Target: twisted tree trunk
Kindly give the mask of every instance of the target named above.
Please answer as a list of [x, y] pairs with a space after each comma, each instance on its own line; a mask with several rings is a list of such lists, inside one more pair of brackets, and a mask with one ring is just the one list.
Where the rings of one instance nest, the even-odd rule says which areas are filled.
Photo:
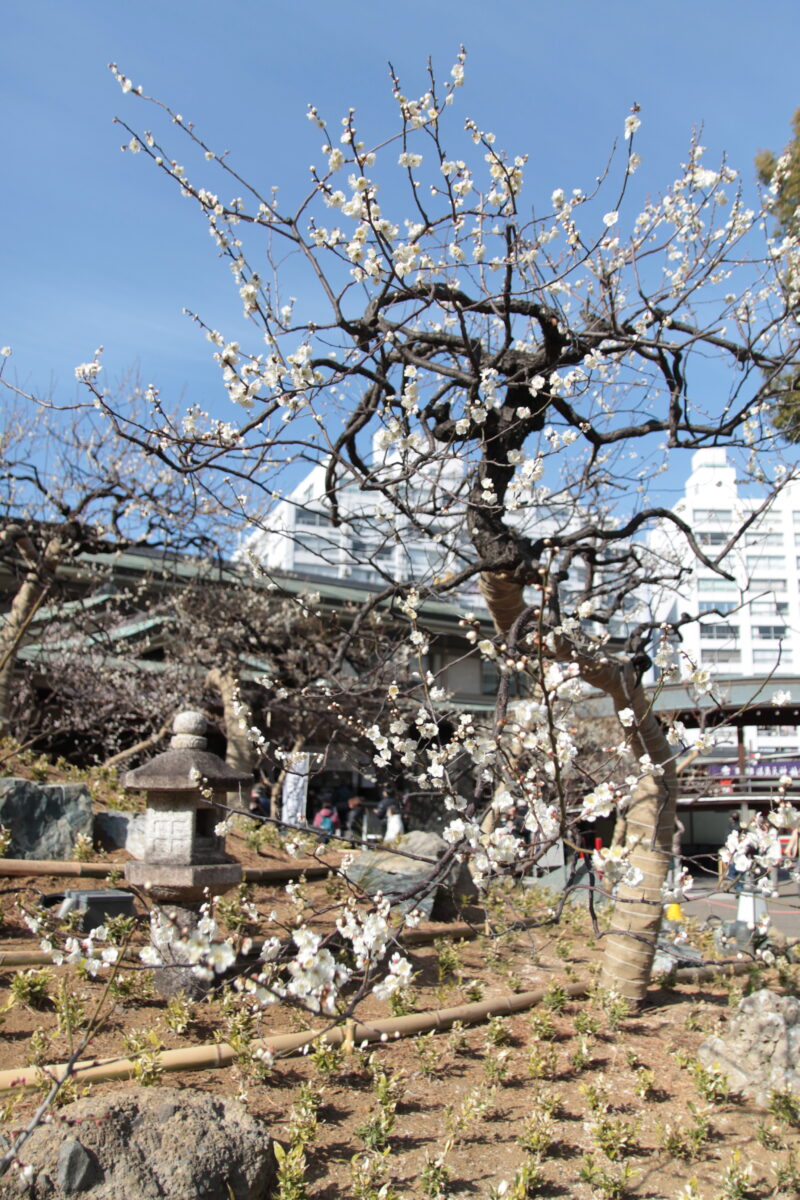
[[69, 548], [69, 543], [57, 535], [48, 541], [39, 559], [27, 536], [21, 535], [13, 539], [26, 569], [10, 607], [0, 625], [0, 734], [7, 734], [14, 696], [14, 674], [18, 653], [30, 624], [48, 592], [53, 575]]
[[[661, 889], [670, 867], [677, 798], [677, 777], [673, 750], [631, 663], [607, 658], [601, 662], [571, 645], [557, 645], [555, 655], [559, 660], [577, 663], [582, 680], [610, 696], [616, 711], [632, 709], [635, 720], [626, 731], [627, 740], [637, 758], [647, 753], [654, 768], [643, 773], [634, 790], [625, 813], [626, 827], [623, 844], [632, 866], [643, 873], [640, 884], [618, 886], [610, 930], [606, 936], [601, 984], [636, 1005], [642, 1003], [648, 987], [662, 913]], [[508, 576], [496, 573], [481, 576], [481, 589], [498, 632], [507, 635], [525, 609], [522, 585]]]

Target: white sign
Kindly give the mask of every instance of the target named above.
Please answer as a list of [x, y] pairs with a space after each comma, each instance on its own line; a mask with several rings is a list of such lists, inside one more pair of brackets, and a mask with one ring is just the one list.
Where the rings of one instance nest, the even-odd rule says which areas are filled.
[[307, 824], [307, 797], [310, 763], [310, 756], [307, 752], [293, 755], [289, 763], [284, 781], [282, 795], [282, 821], [290, 825], [299, 826]]

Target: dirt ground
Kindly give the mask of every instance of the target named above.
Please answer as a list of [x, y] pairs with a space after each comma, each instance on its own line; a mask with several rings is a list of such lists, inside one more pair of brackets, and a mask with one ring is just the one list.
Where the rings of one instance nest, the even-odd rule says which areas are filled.
[[[299, 1173], [305, 1190], [282, 1192], [288, 1200], [448, 1197], [638, 1197], [669, 1200], [686, 1195], [712, 1200], [797, 1196], [800, 1191], [800, 1111], [775, 1104], [773, 1113], [725, 1096], [724, 1082], [699, 1068], [694, 1055], [706, 1036], [725, 1027], [743, 993], [759, 985], [800, 992], [800, 967], [694, 985], [653, 990], [643, 1011], [628, 1016], [601, 994], [570, 1001], [561, 991], [568, 982], [594, 982], [602, 946], [582, 908], [568, 908], [560, 925], [501, 932], [513, 918], [543, 916], [552, 898], [518, 887], [497, 901], [490, 920], [498, 935], [459, 941], [443, 938], [408, 950], [415, 972], [414, 986], [393, 1009], [419, 1012], [541, 988], [548, 989], [544, 1001], [529, 1011], [469, 1027], [386, 1042], [348, 1053], [336, 1050], [277, 1060], [270, 1070], [246, 1052], [247, 1041], [320, 1025], [316, 1018], [278, 1004], [253, 1017], [229, 988], [183, 1007], [157, 998], [149, 971], [123, 969], [105, 1003], [109, 1011], [92, 1038], [89, 1055], [100, 1058], [138, 1053], [140, 1081], [239, 1097], [282, 1144], [303, 1143], [305, 1158]], [[28, 995], [14, 980], [23, 972], [0, 967], [2, 1068], [63, 1061], [84, 1020], [94, 1012], [105, 987], [67, 966], [47, 968], [43, 995]], [[4, 879], [0, 952], [38, 949], [16, 906], [36, 902], [36, 893], [107, 885], [102, 880]], [[168, 1074], [157, 1071], [156, 1050], [211, 1043], [217, 1039], [243, 1047], [238, 1063], [226, 1069]], [[245, 931], [255, 937], [268, 935], [268, 914], [287, 912], [283, 885], [250, 889], [261, 918]], [[8, 1128], [24, 1126], [42, 1093], [0, 1096]], [[304, 885], [309, 905], [333, 905], [338, 885], [322, 880]], [[260, 857], [235, 837], [232, 850], [248, 864], [270, 865], [282, 856]], [[371, 996], [358, 1012], [362, 1021], [390, 1015], [389, 1006]], [[63, 1098], [73, 1099], [81, 1085], [68, 1084]], [[120, 1086], [114, 1082], [93, 1085], [97, 1092]]]

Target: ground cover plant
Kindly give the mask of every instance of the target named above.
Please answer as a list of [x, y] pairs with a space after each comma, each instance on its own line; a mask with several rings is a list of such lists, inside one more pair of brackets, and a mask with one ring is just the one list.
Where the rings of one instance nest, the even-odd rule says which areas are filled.
[[[724, 1078], [697, 1063], [696, 1050], [707, 1035], [724, 1027], [743, 993], [766, 983], [780, 990], [800, 990], [798, 967], [755, 965], [753, 976], [717, 977], [701, 984], [654, 988], [640, 1013], [597, 987], [606, 911], [595, 932], [584, 905], [568, 905], [557, 925], [552, 924], [553, 895], [506, 881], [498, 884], [484, 919], [474, 919], [475, 936], [449, 938], [447, 927], [419, 925], [414, 935], [431, 937], [404, 949], [413, 967], [410, 980], [386, 1000], [373, 993], [362, 1001], [358, 1015], [363, 1022], [540, 989], [541, 1003], [523, 1012], [419, 1036], [344, 1047], [315, 1042], [305, 1055], [282, 1058], [263, 1048], [273, 1034], [323, 1027], [320, 1018], [287, 1001], [262, 1009], [247, 1007], [230, 979], [203, 1000], [160, 999], [153, 989], [151, 972], [134, 963], [110, 979], [92, 978], [80, 964], [0, 969], [4, 1067], [64, 1061], [91, 1026], [101, 1000], [103, 1011], [86, 1050], [93, 1056], [131, 1055], [138, 1084], [179, 1086], [239, 1097], [279, 1141], [279, 1200], [341, 1198], [556, 1196], [723, 1200], [793, 1196], [800, 1172], [797, 1151], [800, 1118], [795, 1097], [775, 1095], [765, 1111], [728, 1094]], [[257, 937], [292, 917], [295, 904], [284, 888], [252, 888], [228, 908], [232, 929], [221, 920], [222, 935]], [[160, 1050], [218, 1040], [231, 1044], [236, 1060], [228, 1070], [166, 1074], [159, 1065]], [[29, 911], [37, 889], [64, 887], [60, 880], [20, 879], [14, 896], [4, 895], [3, 950], [38, 948], [16, 902]], [[6, 1126], [24, 1128], [50, 1083], [44, 1079], [39, 1091], [3, 1097]], [[324, 915], [338, 881], [301, 882], [308, 904]], [[106, 946], [139, 947], [143, 930], [110, 921]], [[85, 1090], [79, 1080], [70, 1080], [55, 1099], [53, 1111]], [[245, 862], [266, 861], [248, 849], [242, 832], [233, 834], [233, 847]], [[586, 998], [571, 998], [567, 985], [577, 980], [589, 986]], [[706, 935], [693, 930], [693, 940], [710, 950]], [[243, 907], [252, 915], [245, 930], [240, 919]], [[270, 862], [286, 857], [273, 847]], [[92, 1084], [100, 1092], [117, 1084]]]

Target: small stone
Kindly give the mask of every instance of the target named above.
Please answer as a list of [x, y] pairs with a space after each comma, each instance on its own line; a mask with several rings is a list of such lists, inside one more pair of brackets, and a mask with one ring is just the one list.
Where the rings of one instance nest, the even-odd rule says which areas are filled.
[[77, 1193], [88, 1190], [95, 1183], [98, 1173], [94, 1159], [77, 1139], [71, 1139], [63, 1143], [59, 1152], [56, 1169], [56, 1179], [61, 1190], [67, 1194]]

